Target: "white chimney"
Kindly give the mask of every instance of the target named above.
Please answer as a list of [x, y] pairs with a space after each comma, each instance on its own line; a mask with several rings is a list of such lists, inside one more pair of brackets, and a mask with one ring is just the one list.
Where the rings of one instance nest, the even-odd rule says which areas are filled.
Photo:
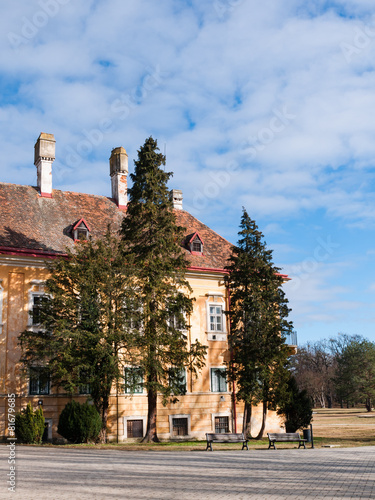
[[121, 209], [126, 208], [127, 204], [127, 185], [128, 163], [128, 156], [125, 149], [123, 147], [119, 147], [112, 150], [110, 160], [109, 158], [110, 166], [110, 171], [112, 191], [112, 197], [116, 202], [117, 206]]
[[172, 189], [170, 192], [170, 199], [172, 202], [174, 210], [175, 209], [183, 210], [183, 199], [182, 190], [180, 190]]
[[39, 191], [41, 197], [45, 197], [52, 198], [52, 164], [55, 159], [55, 139], [53, 134], [41, 133], [34, 147], [35, 154], [34, 155], [34, 163], [37, 168], [37, 184]]

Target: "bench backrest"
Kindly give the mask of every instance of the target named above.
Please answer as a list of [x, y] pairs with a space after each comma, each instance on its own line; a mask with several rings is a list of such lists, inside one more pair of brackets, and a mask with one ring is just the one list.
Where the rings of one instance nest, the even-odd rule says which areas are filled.
[[281, 441], [285, 441], [294, 439], [295, 440], [300, 440], [301, 438], [299, 433], [268, 433], [268, 436], [270, 441], [274, 440]]
[[216, 440], [230, 442], [234, 442], [238, 441], [245, 440], [243, 433], [206, 433], [206, 437], [207, 441], [214, 441]]

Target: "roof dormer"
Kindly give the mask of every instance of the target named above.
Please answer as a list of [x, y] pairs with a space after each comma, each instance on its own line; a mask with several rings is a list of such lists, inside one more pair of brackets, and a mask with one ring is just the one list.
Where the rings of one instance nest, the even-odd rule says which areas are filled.
[[203, 244], [204, 246], [203, 240], [197, 231], [194, 234], [190, 235], [186, 238], [186, 245], [187, 247], [190, 251], [192, 255], [202, 255], [203, 253]]
[[88, 225], [85, 220], [82, 218], [73, 226], [72, 231], [74, 241], [78, 241], [87, 240], [89, 239], [90, 229]]

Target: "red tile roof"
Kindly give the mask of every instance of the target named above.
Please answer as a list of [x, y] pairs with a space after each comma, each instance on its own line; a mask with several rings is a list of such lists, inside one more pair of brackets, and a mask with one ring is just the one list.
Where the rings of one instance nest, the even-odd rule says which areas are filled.
[[[58, 254], [64, 254], [66, 247], [74, 248], [72, 229], [78, 220], [84, 219], [91, 230], [90, 234], [93, 238], [104, 236], [109, 223], [114, 230], [119, 230], [125, 212], [119, 209], [112, 199], [102, 196], [54, 190], [52, 198], [40, 197], [36, 187], [2, 183], [0, 183], [0, 253], [28, 252], [37, 255], [48, 257]], [[223, 269], [230, 254], [231, 244], [204, 224], [187, 212], [182, 210], [175, 210], [178, 224], [186, 229], [186, 236], [198, 232], [204, 241], [203, 255], [191, 255], [189, 250], [185, 248], [186, 254], [192, 268], [202, 270], [219, 270]]]

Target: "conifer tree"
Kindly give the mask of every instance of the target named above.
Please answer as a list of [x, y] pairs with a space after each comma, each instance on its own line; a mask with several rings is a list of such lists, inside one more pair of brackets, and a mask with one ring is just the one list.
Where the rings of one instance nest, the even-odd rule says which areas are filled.
[[257, 438], [261, 438], [265, 429], [267, 409], [276, 409], [277, 395], [281, 393], [280, 385], [287, 383], [289, 376], [287, 368], [288, 360], [288, 349], [285, 343], [285, 336], [292, 331], [292, 324], [288, 319], [289, 308], [282, 287], [283, 279], [272, 261], [272, 251], [267, 249], [263, 237], [256, 224], [243, 208], [238, 245], [232, 249], [232, 254], [229, 260], [227, 283], [230, 293], [231, 304], [229, 313], [231, 329], [229, 339], [229, 343], [232, 354], [232, 361], [229, 367], [229, 374], [237, 383], [238, 390], [237, 397], [245, 402], [244, 431], [251, 435], [251, 405], [263, 404], [262, 424]]
[[114, 384], [123, 384], [124, 363], [131, 362], [132, 337], [128, 325], [129, 312], [127, 308], [130, 301], [133, 287], [128, 276], [129, 262], [124, 260], [121, 248], [122, 243], [118, 236], [112, 236], [109, 230], [103, 239], [77, 242], [74, 252], [67, 250], [69, 256], [52, 261], [48, 266], [50, 276], [45, 285], [45, 296], [37, 311], [38, 325], [21, 333], [19, 340], [22, 350], [22, 361], [27, 369], [37, 366], [44, 366], [48, 370], [53, 388], [61, 387], [70, 394], [77, 395], [85, 388], [84, 393], [89, 393], [102, 419], [101, 441], [105, 443], [110, 394]]
[[143, 441], [158, 441], [156, 428], [157, 418], [157, 398], [160, 393], [164, 405], [171, 398], [181, 393], [181, 377], [174, 376], [186, 368], [194, 373], [202, 367], [206, 348], [198, 342], [188, 345], [187, 340], [181, 331], [188, 327], [187, 320], [192, 310], [192, 299], [188, 296], [191, 289], [185, 277], [187, 262], [180, 245], [184, 235], [183, 229], [177, 225], [167, 187], [167, 183], [172, 174], [164, 171], [165, 157], [159, 151], [156, 141], [150, 136], [138, 152], [138, 158], [135, 162], [135, 173], [130, 175], [134, 185], [129, 190], [130, 200], [122, 228], [123, 239], [126, 246], [125, 257], [135, 260], [134, 273], [137, 284], [135, 291], [137, 297], [139, 328], [138, 335], [134, 334], [138, 354], [137, 362], [143, 374], [148, 401], [147, 431]]

